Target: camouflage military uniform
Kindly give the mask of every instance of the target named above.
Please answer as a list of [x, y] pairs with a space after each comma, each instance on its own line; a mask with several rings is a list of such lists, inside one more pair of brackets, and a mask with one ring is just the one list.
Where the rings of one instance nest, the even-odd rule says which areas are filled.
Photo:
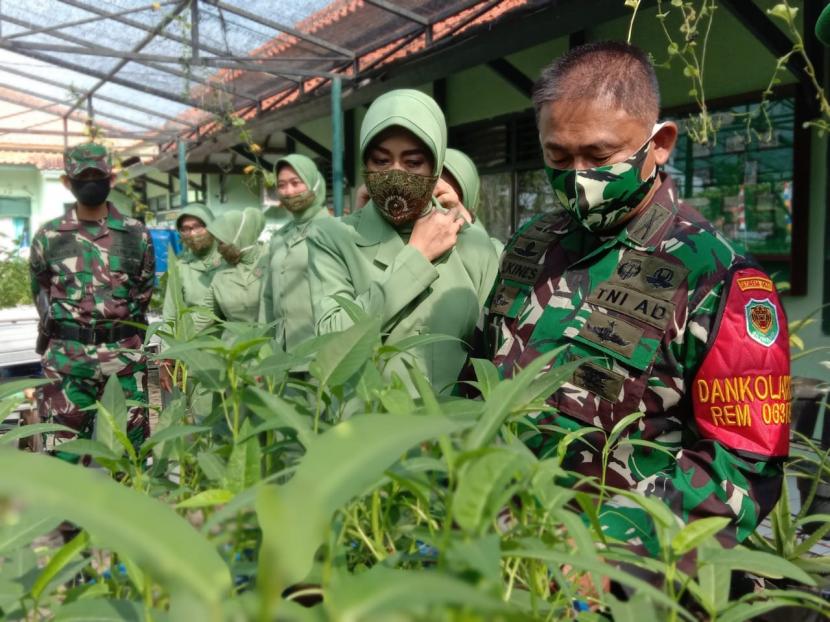
[[[563, 208], [529, 221], [509, 243], [487, 311], [491, 345], [501, 374], [506, 378], [541, 354], [565, 345], [552, 366], [592, 356], [578, 367], [571, 380], [547, 400], [554, 412], [537, 414], [527, 434], [524, 441], [540, 455], [551, 454], [567, 432], [589, 426], [603, 429], [568, 445], [563, 466], [572, 471], [595, 476], [601, 475], [601, 452], [607, 433], [626, 415], [640, 411], [645, 416], [629, 427], [612, 451], [607, 470], [607, 485], [661, 498], [684, 523], [705, 516], [726, 516], [732, 521], [723, 538], [727, 544], [747, 537], [777, 501], [781, 487], [783, 457], [787, 454], [790, 388], [786, 319], [771, 280], [739, 254], [696, 211], [678, 202], [673, 180], [662, 175], [662, 183], [647, 207], [614, 236], [602, 237], [575, 223]], [[600, 522], [608, 535], [655, 554], [656, 543], [649, 519], [629, 503], [615, 496], [602, 509]], [[637, 440], [660, 444], [669, 454], [637, 444]]]
[[[155, 268], [152, 241], [143, 223], [123, 215], [108, 202], [108, 217], [98, 222], [80, 221], [75, 208], [42, 226], [33, 239], [30, 256], [31, 287], [34, 299], [44, 291], [48, 298], [48, 319], [46, 323], [50, 338], [42, 359], [44, 374], [55, 382], [42, 388], [39, 398], [40, 418], [72, 427], [82, 437], [90, 437], [94, 424], [94, 412], [84, 410], [99, 400], [108, 377], [116, 374], [128, 400], [146, 402], [146, 360], [141, 350], [143, 341], [141, 332], [118, 321], [146, 322], [145, 315], [153, 290]], [[150, 432], [145, 408], [131, 407], [127, 432], [134, 443], [139, 443]], [[60, 439], [70, 438], [72, 434], [66, 433]]]

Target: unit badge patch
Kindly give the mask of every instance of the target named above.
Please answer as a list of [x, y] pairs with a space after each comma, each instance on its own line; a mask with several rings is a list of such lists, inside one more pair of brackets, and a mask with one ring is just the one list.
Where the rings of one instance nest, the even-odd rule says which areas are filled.
[[780, 329], [778, 321], [778, 316], [777, 307], [769, 299], [761, 300], [752, 299], [745, 305], [745, 312], [747, 333], [751, 338], [765, 347], [769, 347], [776, 341]]

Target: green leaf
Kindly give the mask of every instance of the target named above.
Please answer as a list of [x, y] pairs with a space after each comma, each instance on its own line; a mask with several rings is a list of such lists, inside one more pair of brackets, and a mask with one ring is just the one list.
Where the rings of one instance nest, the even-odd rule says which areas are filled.
[[491, 361], [484, 359], [470, 359], [474, 369], [478, 386], [485, 401], [501, 380], [497, 367]]
[[5, 519], [15, 518], [13, 522], [9, 521], [0, 527], [0, 555], [6, 554], [22, 546], [29, 544], [35, 539], [53, 530], [61, 523], [61, 519], [48, 515], [44, 516], [40, 510], [28, 509], [15, 516], [7, 513]]
[[[106, 460], [114, 463], [119, 461], [120, 456], [112, 451], [108, 446], [99, 441], [78, 438], [69, 440], [61, 443], [56, 446], [56, 450], [67, 453], [83, 456], [88, 455], [97, 460]], [[120, 444], [118, 448], [120, 451]]]
[[38, 434], [52, 433], [62, 431], [75, 433], [77, 431], [59, 424], [40, 423], [21, 426], [10, 431], [0, 436], [0, 446], [9, 445], [20, 439], [29, 437]]
[[359, 575], [345, 575], [334, 583], [326, 599], [326, 608], [339, 622], [359, 622], [365, 620], [398, 619], [410, 619], [400, 614], [421, 612], [428, 607], [456, 606], [469, 608], [480, 613], [487, 612], [493, 614], [507, 610], [505, 603], [450, 575], [433, 570], [419, 571], [390, 569], [379, 565]]
[[499, 534], [492, 533], [473, 540], [452, 540], [445, 556], [447, 562], [456, 574], [469, 570], [473, 570], [485, 579], [497, 585], [501, 577], [500, 561], [501, 555]]
[[523, 405], [520, 400], [528, 388], [534, 381], [545, 366], [559, 353], [558, 349], [539, 356], [513, 378], [501, 381], [491, 393], [485, 404], [485, 409], [481, 419], [475, 427], [470, 431], [464, 444], [466, 450], [474, 450], [485, 446], [496, 434], [504, 421], [514, 410]]
[[226, 466], [222, 459], [213, 453], [202, 451], [197, 456], [197, 462], [202, 471], [209, 480], [216, 482], [221, 481], [225, 475]]
[[145, 440], [141, 447], [141, 454], [146, 455], [152, 448], [161, 443], [192, 435], [197, 435], [211, 430], [210, 426], [176, 425], [170, 425], [164, 429], [156, 432], [151, 436]]
[[480, 532], [501, 508], [493, 506], [495, 501], [514, 477], [521, 474], [530, 464], [525, 455], [503, 448], [495, 448], [479, 456], [475, 457], [463, 464], [458, 475], [458, 486], [453, 496], [452, 507], [452, 518], [466, 531], [476, 534]]
[[90, 541], [88, 534], [84, 531], [82, 531], [59, 549], [46, 565], [31, 589], [31, 595], [37, 602], [44, 590], [60, 571], [78, 555], [88, 547]]
[[609, 452], [616, 443], [618, 438], [623, 434], [631, 424], [645, 416], [645, 414], [641, 412], [635, 412], [624, 417], [614, 425], [607, 439], [605, 446]]
[[748, 571], [761, 576], [772, 578], [788, 578], [810, 586], [816, 586], [815, 580], [800, 568], [782, 557], [762, 552], [750, 550], [740, 546], [730, 549], [701, 549], [698, 554], [699, 564], [710, 564], [727, 567], [731, 570], [739, 570]]
[[101, 400], [100, 404], [112, 417], [114, 424], [114, 430], [122, 432], [126, 437], [126, 433], [128, 418], [128, 411], [125, 396], [117, 375], [113, 374], [107, 380]]
[[234, 498], [234, 493], [225, 489], [207, 489], [175, 505], [176, 509], [188, 509], [208, 507], [227, 503]]
[[569, 565], [578, 570], [591, 573], [599, 577], [607, 577], [622, 584], [630, 587], [657, 603], [662, 604], [670, 610], [675, 610], [689, 621], [695, 619], [680, 604], [647, 582], [615, 566], [596, 559], [577, 556], [545, 546], [531, 548], [522, 547], [503, 550], [502, 556], [512, 558], [535, 559], [559, 566]]
[[28, 388], [33, 388], [49, 384], [53, 381], [45, 378], [25, 378], [21, 379], [0, 383], [0, 400], [3, 400], [23, 391]]
[[243, 394], [243, 401], [255, 414], [266, 422], [274, 422], [276, 427], [287, 427], [292, 429], [296, 432], [298, 440], [307, 448], [314, 440], [315, 436], [313, 432], [310, 418], [297, 411], [293, 405], [280, 397], [256, 387], [248, 387]]
[[729, 601], [731, 582], [731, 570], [724, 566], [720, 566], [709, 564], [699, 564], [698, 571], [698, 580], [700, 587], [700, 597], [709, 614], [713, 616], [717, 612], [723, 610]]
[[256, 511], [263, 533], [258, 580], [261, 588], [273, 604], [278, 599], [281, 588], [303, 579], [309, 572], [315, 552], [323, 542], [325, 531], [333, 513], [352, 498], [366, 492], [405, 451], [427, 440], [463, 429], [470, 424], [452, 421], [442, 416], [358, 415], [331, 428], [317, 438], [302, 459], [293, 478], [283, 486], [261, 486], [257, 497]]
[[119, 484], [91, 470], [68, 464], [48, 456], [16, 452], [0, 452], [0, 473], [25, 473], [26, 477], [0, 477], [0, 494], [8, 495], [44, 512], [62, 517], [84, 528], [102, 546], [124, 554], [168, 589], [187, 589], [216, 605], [231, 588], [231, 578], [227, 566], [211, 544], [173, 510], [156, 499]]
[[261, 479], [261, 450], [257, 436], [251, 435], [251, 425], [249, 419], [245, 419], [240, 431], [240, 437], [247, 439], [234, 444], [227, 465], [224, 479], [226, 488], [234, 493], [238, 493], [255, 484]]
[[673, 538], [671, 543], [671, 547], [675, 555], [679, 557], [698, 547], [703, 542], [714, 536], [730, 523], [730, 518], [713, 516], [692, 521], [681, 529]]
[[145, 616], [145, 610], [142, 603], [124, 600], [100, 599], [83, 599], [64, 605], [55, 610], [54, 622], [145, 622], [148, 618], [156, 622], [164, 622], [169, 619], [165, 613], [155, 610], [150, 613], [149, 618]]
[[337, 339], [326, 342], [318, 352], [316, 357], [309, 367], [311, 374], [323, 385], [330, 389], [342, 385], [354, 375], [370, 359], [376, 343], [380, 342], [380, 332], [381, 322], [379, 317], [373, 317], [365, 320], [337, 334]]

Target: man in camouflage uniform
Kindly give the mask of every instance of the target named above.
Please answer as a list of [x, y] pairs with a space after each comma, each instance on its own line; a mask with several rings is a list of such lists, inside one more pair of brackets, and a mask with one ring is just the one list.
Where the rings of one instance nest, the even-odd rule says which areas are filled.
[[[739, 254], [699, 213], [679, 201], [674, 181], [658, 168], [668, 160], [678, 132], [673, 123], [656, 125], [660, 99], [652, 66], [643, 52], [624, 43], [586, 44], [567, 53], [545, 70], [533, 93], [546, 168], [555, 198], [554, 209], [525, 224], [508, 244], [489, 305], [487, 321], [494, 361], [505, 378], [542, 354], [562, 346], [551, 367], [583, 359], [570, 379], [547, 400], [554, 410], [531, 418], [534, 425], [524, 441], [540, 455], [551, 455], [568, 432], [590, 427], [602, 429], [568, 444], [563, 466], [582, 475], [600, 476], [602, 448], [615, 425], [628, 414], [642, 412], [645, 416], [628, 426], [611, 452], [606, 472], [607, 485], [662, 499], [683, 523], [709, 516], [729, 517], [731, 525], [719, 535], [726, 545], [745, 539], [777, 502], [781, 491], [783, 458], [789, 453], [790, 377], [786, 318], [771, 280], [749, 260]], [[641, 553], [657, 554], [658, 546], [650, 519], [630, 501], [615, 495], [600, 510], [604, 533]], [[658, 444], [668, 452], [656, 450], [640, 443]]]
[[[113, 375], [117, 377], [128, 400], [146, 402], [146, 359], [142, 352], [143, 330], [123, 322], [146, 323], [145, 314], [152, 294], [154, 281], [154, 253], [150, 236], [141, 222], [123, 215], [107, 200], [113, 178], [109, 155], [103, 145], [88, 143], [69, 148], [64, 157], [66, 175], [61, 179], [78, 201], [67, 213], [43, 225], [32, 240], [30, 259], [32, 296], [46, 303], [39, 305], [43, 338], [40, 342], [44, 375], [54, 382], [43, 387], [39, 396], [40, 419], [56, 422], [74, 429], [79, 437], [90, 438], [94, 425], [94, 411], [85, 410], [101, 398], [106, 381]], [[134, 444], [140, 444], [149, 432], [146, 409], [137, 406], [129, 408], [128, 435]], [[57, 455], [69, 461], [77, 458], [57, 450]], [[66, 432], [57, 440], [64, 440], [74, 435]]]

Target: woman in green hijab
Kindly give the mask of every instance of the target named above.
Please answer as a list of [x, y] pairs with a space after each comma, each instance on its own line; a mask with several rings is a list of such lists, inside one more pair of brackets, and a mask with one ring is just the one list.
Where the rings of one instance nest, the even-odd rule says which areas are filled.
[[[211, 310], [220, 319], [227, 321], [257, 323], [262, 288], [267, 262], [267, 248], [256, 242], [265, 225], [265, 218], [260, 209], [249, 207], [242, 211], [231, 211], [224, 214], [208, 226], [208, 230], [218, 242], [218, 251], [229, 265], [216, 273], [201, 305]], [[199, 331], [212, 323], [212, 318], [203, 314], [198, 314], [194, 322]]]
[[309, 228], [314, 223], [330, 217], [325, 207], [326, 191], [325, 180], [313, 161], [304, 155], [291, 154], [277, 161], [275, 168], [280, 203], [291, 215], [291, 221], [280, 229], [271, 239], [269, 273], [266, 279], [259, 314], [259, 322], [266, 324], [275, 323], [275, 337], [285, 351], [314, 335], [314, 325], [308, 277], [308, 250], [306, 240]]
[[[497, 256], [485, 232], [470, 226], [458, 215], [443, 209], [432, 196], [443, 165], [447, 134], [443, 114], [432, 98], [416, 90], [396, 90], [379, 97], [370, 107], [361, 126], [360, 147], [365, 169], [364, 177], [370, 200], [363, 208], [341, 220], [323, 220], [308, 234], [312, 297], [317, 333], [342, 331], [353, 323], [338, 298], [345, 298], [373, 317], [381, 317], [382, 329], [390, 341], [421, 334], [445, 334], [459, 339], [423, 346], [413, 352], [417, 363], [438, 390], [450, 391], [466, 358], [463, 340], [470, 338], [497, 271]], [[386, 370], [407, 377], [403, 364], [398, 356]]]
[[[475, 163], [464, 153], [458, 149], [448, 148], [446, 154], [441, 178], [449, 184], [460, 199], [460, 204], [457, 209], [461, 211], [467, 221], [486, 232], [483, 224], [477, 216], [478, 209], [480, 205], [480, 179]], [[504, 245], [499, 239], [490, 237], [491, 241], [498, 255], [502, 253]]]

